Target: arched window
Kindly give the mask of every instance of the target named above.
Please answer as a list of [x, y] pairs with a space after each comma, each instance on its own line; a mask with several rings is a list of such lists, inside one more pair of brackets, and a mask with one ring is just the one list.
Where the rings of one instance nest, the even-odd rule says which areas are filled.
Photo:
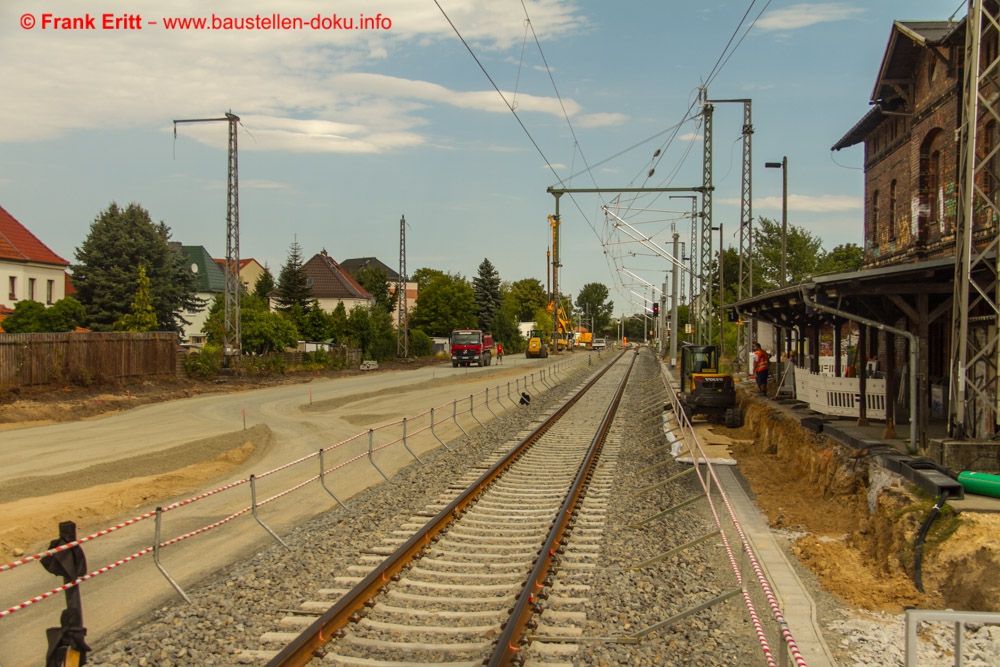
[[928, 171], [928, 204], [929, 210], [928, 223], [930, 229], [938, 229], [943, 232], [943, 218], [941, 214], [940, 187], [941, 178], [940, 173], [941, 162], [940, 161], [940, 151], [936, 150], [930, 153]]
[[925, 244], [929, 242], [932, 234], [939, 233], [940, 216], [940, 206], [939, 191], [941, 176], [941, 168], [940, 149], [938, 145], [942, 133], [939, 128], [935, 128], [926, 135], [920, 146], [917, 191], [918, 203], [916, 225], [916, 243]]

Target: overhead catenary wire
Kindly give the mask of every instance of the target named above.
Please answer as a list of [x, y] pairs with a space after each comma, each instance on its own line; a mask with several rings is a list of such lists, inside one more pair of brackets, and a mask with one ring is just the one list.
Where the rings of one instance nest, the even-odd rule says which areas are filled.
[[[585, 167], [569, 175], [568, 180], [583, 174], [588, 174], [592, 182], [597, 185], [594, 168], [629, 152], [664, 134], [670, 134], [648, 164], [653, 164], [645, 173], [644, 182], [648, 182], [665, 156], [666, 150], [675, 140], [684, 124], [701, 116], [693, 113], [701, 97], [696, 96], [690, 103], [682, 121], [605, 159], [593, 164], [589, 163], [570, 119], [524, 2], [521, 3], [525, 18], [526, 31], [522, 47], [522, 61], [519, 65], [514, 100], [508, 100], [438, 0], [433, 1], [461, 42], [515, 118], [518, 124], [559, 184], [565, 188], [565, 182], [516, 111], [516, 89], [519, 85], [525, 47], [527, 30], [531, 30], [535, 42], [573, 139], [574, 158], [578, 150]], [[750, 23], [746, 25], [748, 18], [757, 4], [757, 0], [751, 0], [747, 8], [699, 90], [705, 89], [719, 74], [743, 42], [757, 21], [772, 3], [768, 0]], [[572, 193], [567, 193], [580, 215], [589, 225], [603, 247], [610, 268], [619, 261], [609, 249], [613, 246], [614, 229], [607, 237], [598, 232], [596, 225], [588, 216]], [[667, 179], [660, 182], [668, 182], [675, 177], [693, 147], [695, 136]], [[633, 197], [624, 208], [626, 215], [638, 197]], [[601, 207], [595, 209], [595, 217], [602, 207], [607, 213], [607, 206], [602, 202]], [[608, 228], [606, 215], [605, 229]], [[622, 212], [620, 206], [615, 209]]]

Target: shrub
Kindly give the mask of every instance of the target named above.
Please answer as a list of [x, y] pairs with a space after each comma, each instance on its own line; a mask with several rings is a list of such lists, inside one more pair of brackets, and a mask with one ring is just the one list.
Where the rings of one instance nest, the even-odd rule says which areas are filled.
[[433, 342], [429, 336], [420, 329], [410, 330], [409, 352], [416, 357], [427, 357], [432, 355], [433, 349]]
[[185, 358], [184, 363], [185, 370], [189, 376], [204, 379], [210, 379], [216, 376], [222, 364], [222, 352], [221, 347], [212, 345], [206, 345], [201, 351], [188, 353]]

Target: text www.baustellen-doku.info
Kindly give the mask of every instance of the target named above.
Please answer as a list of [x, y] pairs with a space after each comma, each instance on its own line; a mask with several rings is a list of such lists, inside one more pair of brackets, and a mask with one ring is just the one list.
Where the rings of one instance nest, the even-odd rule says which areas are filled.
[[38, 12], [21, 14], [20, 26], [26, 30], [37, 29], [51, 31], [132, 31], [148, 29], [220, 31], [312, 30], [316, 31], [363, 30], [373, 31], [390, 30], [392, 26], [391, 18], [382, 14], [347, 16], [334, 14], [317, 14], [313, 16], [294, 16], [278, 13], [266, 15], [238, 16], [211, 15], [196, 17], [144, 17], [138, 13], [110, 13], [67, 16]]

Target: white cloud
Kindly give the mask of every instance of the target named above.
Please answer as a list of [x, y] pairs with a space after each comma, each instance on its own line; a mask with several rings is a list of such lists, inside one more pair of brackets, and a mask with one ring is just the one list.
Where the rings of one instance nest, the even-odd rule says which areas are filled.
[[[259, 30], [228, 31], [164, 30], [163, 18], [219, 15], [303, 17], [371, 15], [371, 4], [363, 0], [338, 0], [334, 7], [324, 0], [297, 0], [290, 10], [262, 0], [247, 0], [226, 7], [208, 6], [197, 0], [150, 1], [139, 8], [130, 0], [107, 0], [97, 9], [83, 7], [75, 0], [51, 0], [42, 8], [33, 0], [4, 0], [0, 13], [0, 80], [4, 81], [4, 102], [0, 107], [0, 142], [48, 140], [79, 129], [126, 129], [168, 122], [174, 118], [214, 117], [229, 109], [238, 114], [255, 138], [240, 149], [310, 152], [372, 153], [431, 143], [422, 129], [431, 125], [436, 104], [474, 112], [509, 112], [497, 93], [483, 83], [481, 90], [454, 90], [433, 82], [373, 73], [369, 70], [392, 65], [393, 58], [423, 58], [432, 63], [441, 41], [455, 41], [454, 31], [433, 3], [414, 3], [410, 0], [382, 0], [377, 7], [393, 24], [385, 31]], [[499, 50], [524, 40], [524, 16], [519, 4], [483, 3], [476, 0], [442, 0], [442, 5], [465, 38], [481, 50]], [[87, 11], [122, 15], [141, 11], [142, 20], [158, 22], [130, 32], [63, 32], [19, 27], [19, 17], [26, 12], [40, 16], [42, 12], [75, 17]], [[536, 31], [549, 39], [585, 28], [576, 6], [557, 0], [535, 0], [527, 5]], [[517, 111], [563, 116], [563, 110], [557, 97], [517, 93]], [[224, 145], [225, 134], [212, 127], [183, 131], [211, 145]], [[581, 115], [582, 107], [570, 98], [562, 101], [570, 117]], [[583, 116], [581, 122], [606, 124], [614, 114]]]
[[702, 134], [695, 132], [697, 133], [687, 133], [680, 135], [679, 139], [682, 141], [698, 141], [702, 140]]
[[240, 189], [275, 190], [282, 190], [291, 191], [295, 189], [290, 184], [262, 179], [248, 179], [239, 181]]
[[542, 165], [542, 168], [546, 170], [564, 170], [568, 167], [562, 163], [553, 163], [548, 165]]
[[[863, 211], [863, 202], [861, 198], [843, 195], [825, 195], [817, 196], [788, 194], [788, 210], [793, 211], [817, 213], [825, 213], [851, 211]], [[782, 204], [781, 195], [755, 198], [753, 202], [754, 209], [781, 210]], [[740, 205], [739, 199], [726, 199], [727, 204]]]
[[619, 113], [594, 113], [581, 115], [573, 122], [579, 127], [586, 128], [591, 128], [622, 125], [630, 119], [627, 115]]
[[867, 10], [838, 3], [802, 3], [768, 12], [761, 17], [755, 24], [756, 28], [765, 31], [791, 30], [828, 22], [846, 20], [864, 13]]

